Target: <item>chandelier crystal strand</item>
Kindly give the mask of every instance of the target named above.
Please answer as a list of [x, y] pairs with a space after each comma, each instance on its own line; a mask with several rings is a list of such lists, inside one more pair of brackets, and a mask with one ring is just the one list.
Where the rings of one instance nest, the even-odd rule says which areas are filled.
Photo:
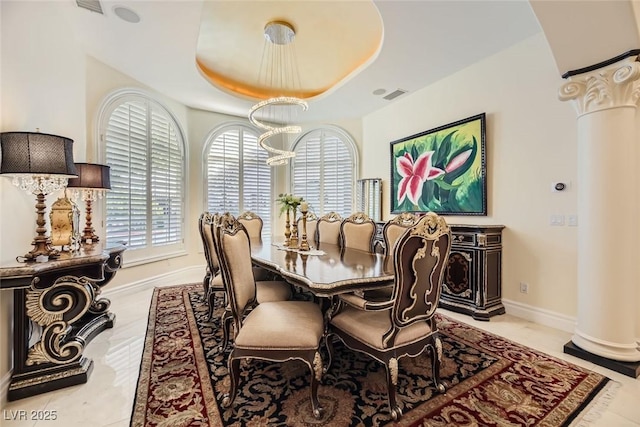
[[281, 21], [273, 21], [266, 25], [264, 31], [265, 42], [258, 81], [271, 88], [273, 96], [254, 105], [250, 110], [248, 117], [251, 123], [264, 131], [258, 138], [259, 145], [269, 153], [267, 164], [273, 166], [287, 164], [289, 158], [296, 157], [294, 152], [273, 147], [270, 143], [270, 139], [279, 135], [284, 136], [301, 133], [301, 127], [293, 124], [295, 123], [294, 116], [299, 111], [305, 111], [309, 108], [307, 102], [300, 98], [291, 95], [295, 94], [295, 88], [299, 86], [299, 76], [297, 72], [294, 47], [291, 43], [295, 37], [295, 31], [289, 23]]

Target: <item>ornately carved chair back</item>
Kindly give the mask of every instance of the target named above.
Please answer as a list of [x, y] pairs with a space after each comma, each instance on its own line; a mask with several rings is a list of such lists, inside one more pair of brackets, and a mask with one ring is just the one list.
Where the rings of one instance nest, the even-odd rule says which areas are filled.
[[385, 250], [385, 265], [391, 267], [393, 266], [393, 256], [395, 244], [399, 238], [406, 230], [406, 229], [415, 225], [419, 219], [415, 214], [407, 212], [403, 212], [385, 223], [383, 227], [383, 235]]
[[248, 211], [238, 215], [237, 219], [246, 229], [249, 235], [250, 239], [254, 239], [261, 240], [263, 236], [261, 236], [263, 225], [263, 220], [256, 214], [250, 211]]
[[374, 221], [368, 217], [369, 216], [362, 212], [357, 212], [345, 219], [340, 226], [340, 240], [343, 247], [357, 249], [369, 252], [373, 252], [374, 239], [376, 227]]
[[451, 248], [451, 234], [450, 229], [444, 218], [430, 212], [420, 219], [417, 224], [410, 228], [399, 238], [394, 250], [395, 270], [395, 285], [392, 297], [394, 301], [391, 312], [393, 327], [385, 336], [383, 340], [391, 346], [394, 338], [400, 328], [419, 321], [431, 321], [437, 307], [440, 295], [445, 268]]
[[336, 245], [340, 245], [340, 229], [342, 218], [337, 212], [331, 212], [318, 219], [317, 226], [317, 239], [318, 243], [328, 243]]
[[243, 225], [230, 214], [220, 216], [218, 227], [214, 231], [217, 235], [215, 241], [224, 284], [228, 294], [229, 302], [233, 317], [237, 325], [241, 324], [245, 310], [254, 303], [256, 296], [256, 287], [252, 268], [250, 242], [248, 234]]

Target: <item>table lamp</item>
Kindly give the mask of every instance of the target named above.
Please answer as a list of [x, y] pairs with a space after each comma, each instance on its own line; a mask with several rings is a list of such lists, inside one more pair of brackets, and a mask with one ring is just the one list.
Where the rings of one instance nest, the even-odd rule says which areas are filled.
[[106, 165], [87, 163], [74, 163], [78, 172], [78, 177], [70, 179], [68, 183], [68, 187], [72, 192], [74, 198], [81, 194], [82, 200], [85, 201], [86, 211], [85, 219], [86, 223], [81, 240], [84, 243], [94, 243], [99, 241], [99, 236], [96, 235], [91, 221], [92, 203], [99, 198], [102, 198], [105, 191], [111, 188], [110, 181], [110, 167]]
[[65, 137], [50, 134], [26, 132], [5, 132], [0, 134], [0, 151], [2, 156], [0, 166], [0, 174], [13, 177], [12, 183], [19, 188], [36, 195], [37, 234], [32, 243], [34, 247], [31, 251], [24, 255], [23, 260], [18, 257], [18, 261], [35, 261], [40, 255], [56, 259], [59, 255], [59, 251], [51, 247], [51, 239], [47, 236], [45, 195], [65, 188], [68, 178], [77, 176], [75, 166], [73, 162], [73, 140]]

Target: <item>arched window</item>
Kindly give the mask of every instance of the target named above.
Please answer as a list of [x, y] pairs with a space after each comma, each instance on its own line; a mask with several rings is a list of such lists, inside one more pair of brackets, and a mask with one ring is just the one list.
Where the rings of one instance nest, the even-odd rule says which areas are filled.
[[357, 153], [355, 144], [350, 136], [339, 128], [321, 128], [307, 132], [298, 139], [292, 148], [296, 154], [291, 163], [292, 190], [294, 195], [305, 197], [314, 213], [319, 216], [334, 211], [345, 217], [353, 213], [354, 192], [357, 170]]
[[131, 259], [131, 251], [142, 250], [132, 257], [134, 262], [144, 259], [163, 258], [172, 253], [184, 249], [184, 201], [185, 152], [183, 134], [176, 120], [168, 110], [146, 94], [132, 90], [118, 92], [107, 99], [100, 115], [100, 137], [103, 142], [103, 159], [111, 168], [111, 190], [106, 193], [106, 243], [126, 242], [127, 248], [127, 260]]
[[271, 176], [272, 168], [266, 164], [268, 153], [257, 144], [258, 133], [252, 128], [243, 124], [228, 124], [214, 130], [207, 139], [204, 151], [206, 176], [206, 202], [207, 210], [211, 212], [224, 212], [228, 211], [235, 215], [247, 211], [252, 211], [261, 217], [263, 221], [263, 236], [269, 236], [271, 232], [271, 207], [273, 199], [271, 192]]

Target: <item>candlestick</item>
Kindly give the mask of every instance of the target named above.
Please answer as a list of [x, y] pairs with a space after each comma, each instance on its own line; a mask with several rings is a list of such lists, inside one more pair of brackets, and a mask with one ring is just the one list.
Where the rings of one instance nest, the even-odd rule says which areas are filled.
[[301, 203], [302, 223], [302, 238], [299, 249], [302, 251], [309, 251], [310, 247], [307, 240], [307, 236], [306, 223], [307, 218], [308, 206], [306, 202]]
[[285, 246], [289, 246], [290, 244], [290, 238], [291, 234], [290, 227], [290, 214], [288, 209], [286, 210], [286, 214], [285, 235], [285, 240], [283, 244]]
[[291, 226], [291, 234], [290, 238], [289, 247], [293, 248], [297, 248], [299, 243], [298, 238], [297, 220], [296, 217], [296, 208], [295, 205], [292, 209], [293, 216], [293, 220]]

